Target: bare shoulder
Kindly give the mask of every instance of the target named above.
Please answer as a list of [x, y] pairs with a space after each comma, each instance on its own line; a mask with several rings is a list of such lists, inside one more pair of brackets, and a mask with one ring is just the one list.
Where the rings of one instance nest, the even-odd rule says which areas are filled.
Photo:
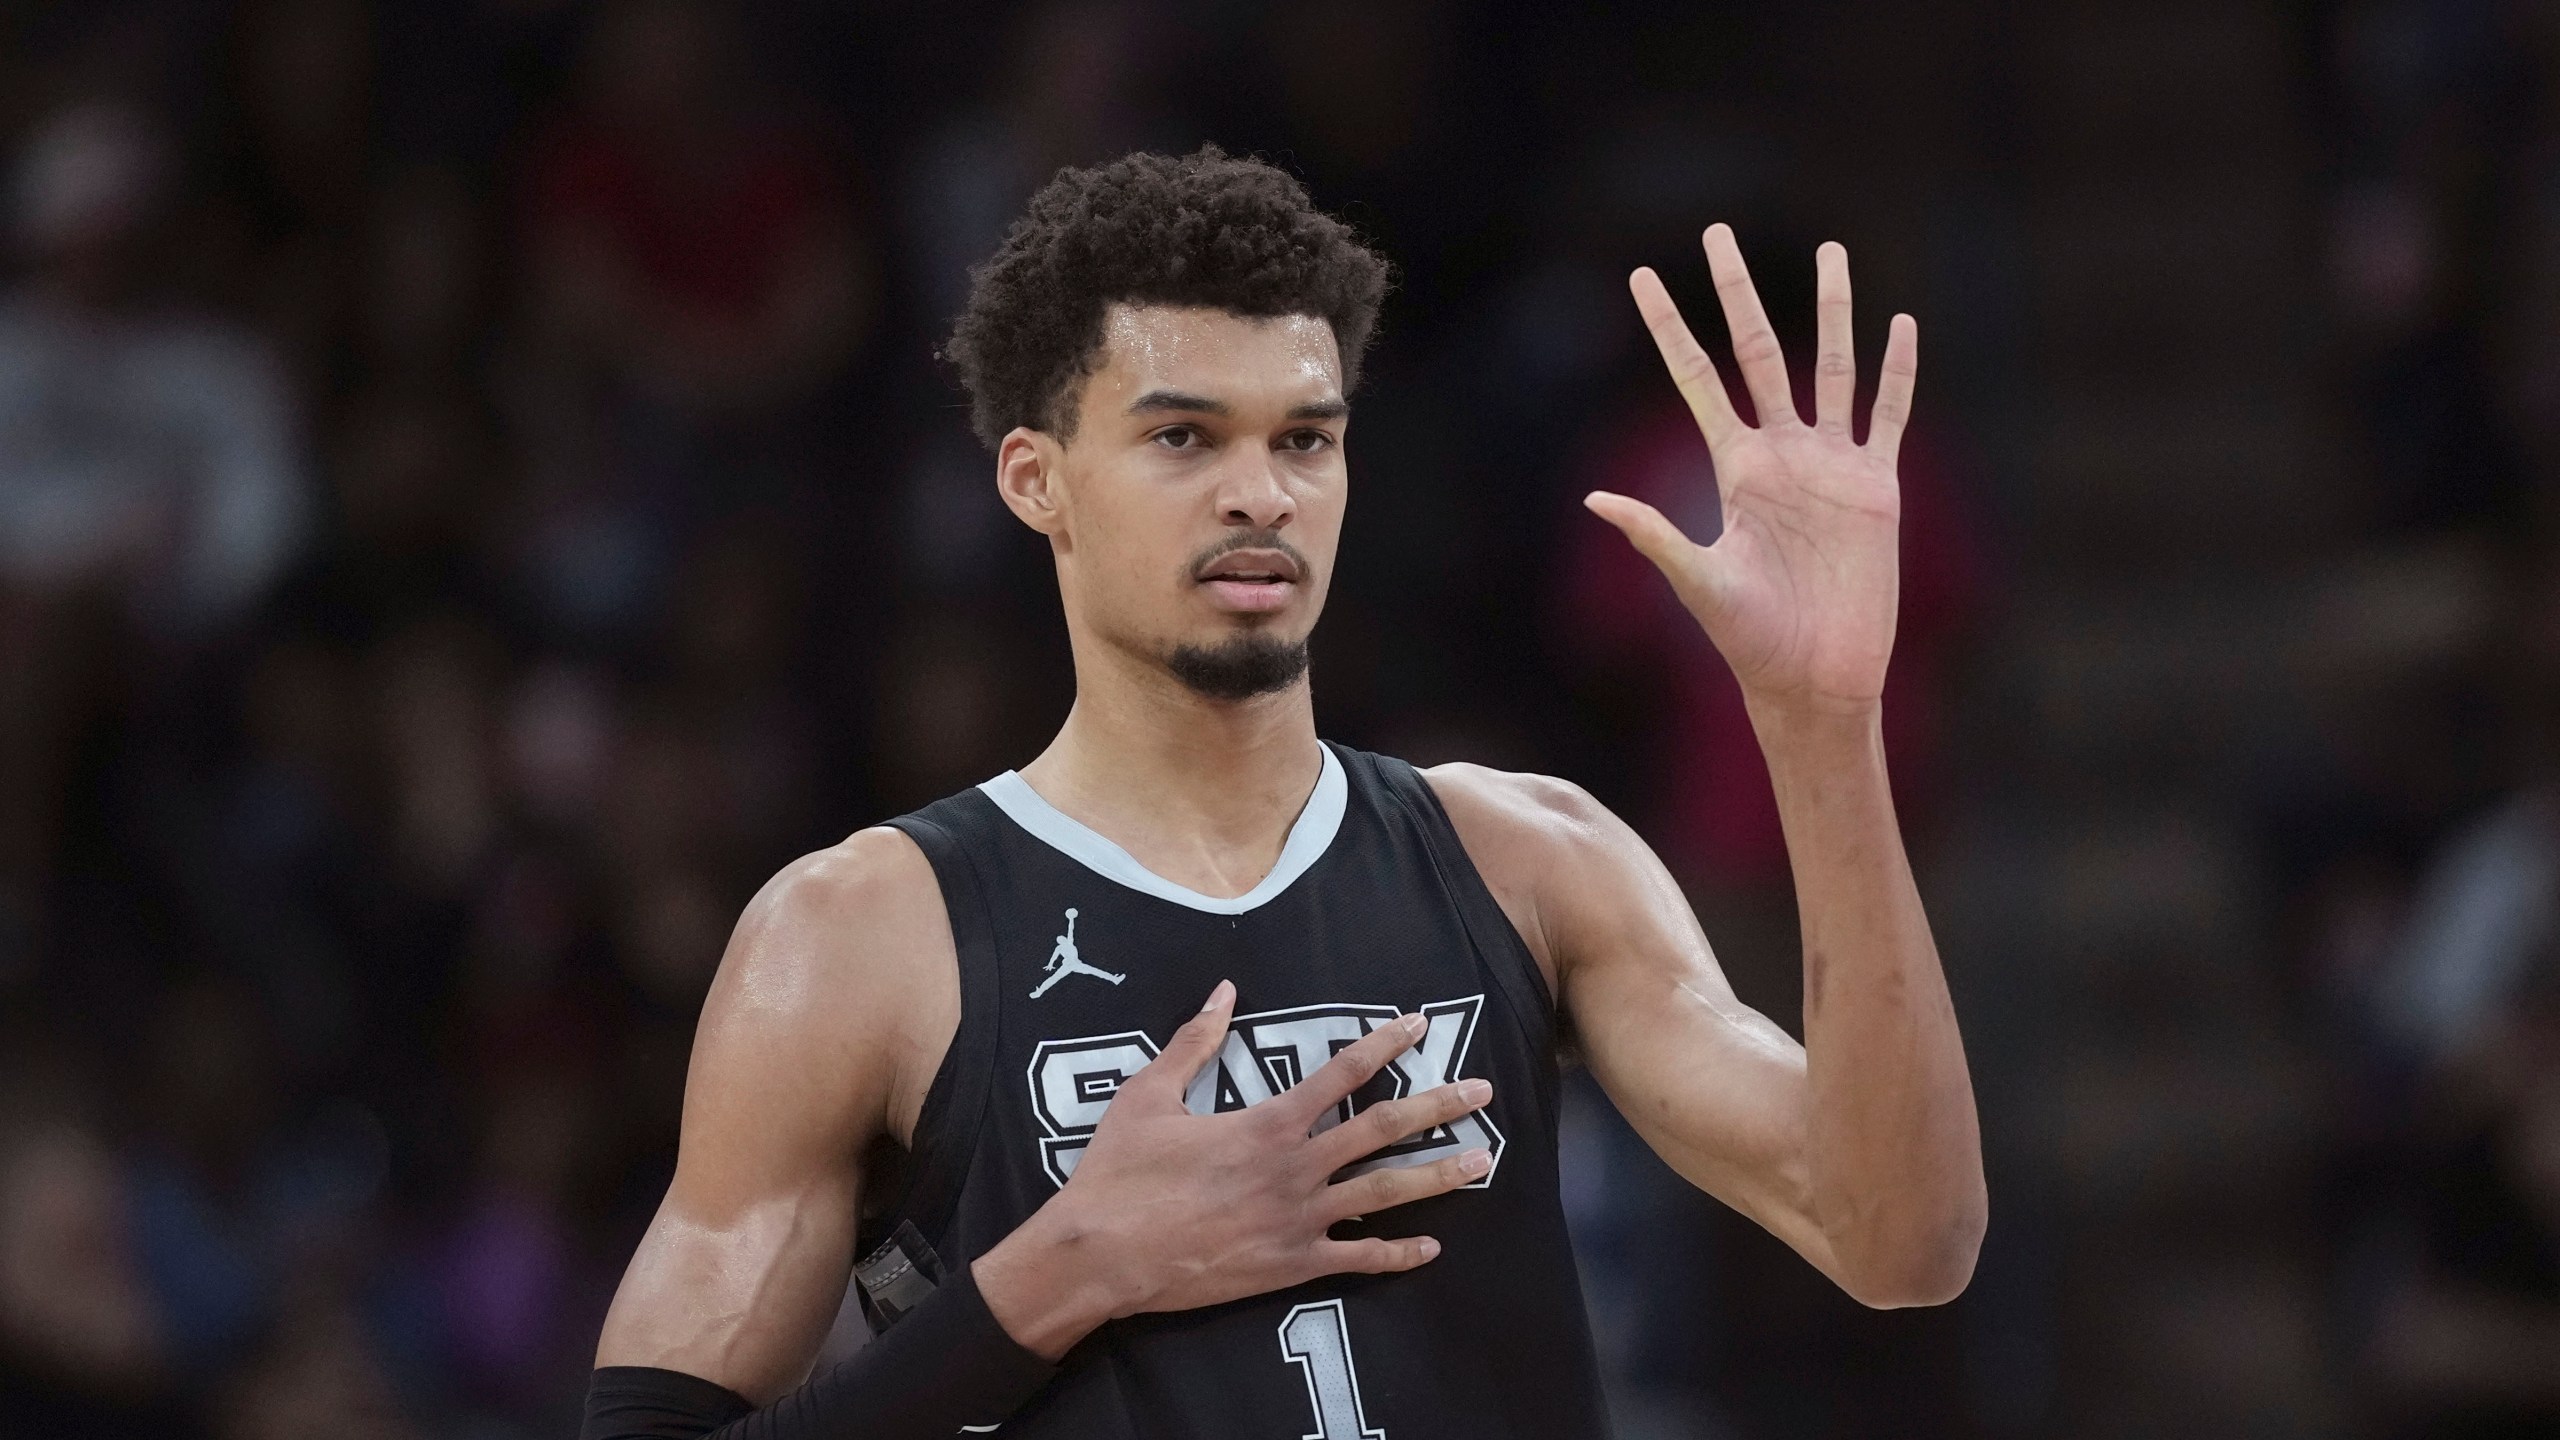
[[849, 991], [869, 991], [897, 983], [938, 931], [947, 942], [948, 932], [931, 866], [913, 841], [897, 830], [883, 827], [858, 832], [837, 845], [798, 858], [771, 878], [747, 904], [733, 934], [709, 1003], [726, 1009], [799, 1011], [805, 1002]]
[[1448, 763], [1420, 771], [1440, 801], [1470, 859], [1553, 983], [1556, 979], [1564, 911], [1574, 894], [1588, 894], [1588, 882], [1633, 863], [1644, 847], [1629, 827], [1583, 788], [1569, 781], [1533, 773], [1504, 771], [1468, 763]]
[[792, 1070], [794, 1089], [866, 1098], [879, 1108], [869, 1119], [903, 1136], [959, 1017], [956, 954], [937, 879], [922, 851], [903, 832], [879, 826], [791, 862], [767, 882], [741, 913], [704, 1006], [696, 1043], [695, 1084], [777, 1065]]
[[1614, 815], [1578, 784], [1538, 773], [1505, 771], [1466, 762], [1451, 762], [1421, 770], [1464, 837], [1470, 824], [1484, 829], [1489, 840], [1498, 837], [1533, 844], [1563, 844], [1597, 839], [1607, 827], [1618, 824]]
[[1507, 870], [1517, 863], [1540, 867], [1609, 849], [1634, 837], [1628, 826], [1579, 785], [1549, 775], [1499, 770], [1459, 761], [1422, 770], [1480, 870], [1489, 865]]
[[1521, 932], [1578, 1028], [1588, 1037], [1612, 1029], [1611, 1017], [1658, 1015], [1669, 983], [1680, 995], [1731, 997], [1685, 892], [1653, 850], [1629, 825], [1579, 786], [1552, 777], [1501, 772], [1471, 765], [1445, 765], [1425, 771], [1476, 867]]

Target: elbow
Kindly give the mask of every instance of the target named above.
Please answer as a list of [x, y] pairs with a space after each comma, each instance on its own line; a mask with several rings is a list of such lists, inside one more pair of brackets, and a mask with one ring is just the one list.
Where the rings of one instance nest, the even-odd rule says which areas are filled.
[[1975, 1269], [1987, 1221], [1983, 1207], [1978, 1202], [1926, 1234], [1907, 1237], [1887, 1253], [1867, 1257], [1865, 1263], [1853, 1267], [1844, 1265], [1836, 1278], [1845, 1292], [1865, 1307], [1881, 1310], [1935, 1306], [1953, 1301], [1968, 1287]]
[[1969, 1283], [1974, 1270], [1971, 1255], [1933, 1265], [1908, 1267], [1888, 1275], [1842, 1279], [1843, 1289], [1861, 1305], [1878, 1311], [1944, 1305], [1960, 1296]]

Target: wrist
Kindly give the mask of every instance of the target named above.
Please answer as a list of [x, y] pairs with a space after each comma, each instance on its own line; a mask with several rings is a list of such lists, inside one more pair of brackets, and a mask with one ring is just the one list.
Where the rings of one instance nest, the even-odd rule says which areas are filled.
[[1881, 703], [1879, 699], [1849, 700], [1815, 696], [1775, 696], [1745, 693], [1746, 710], [1761, 746], [1773, 763], [1798, 755], [1832, 764], [1868, 753], [1881, 754]]
[[1791, 860], [1801, 881], [1806, 866], [1845, 836], [1872, 836], [1877, 825], [1893, 829], [1892, 798], [1879, 707], [1871, 702], [1861, 706], [1750, 704], [1750, 714], [1776, 801]]
[[1137, 1309], [1137, 1300], [1125, 1294], [1127, 1270], [1114, 1259], [1106, 1239], [1053, 1199], [998, 1245], [972, 1263], [972, 1274], [989, 1310], [1006, 1333], [1026, 1349], [1054, 1363], [1086, 1335], [1110, 1319]]

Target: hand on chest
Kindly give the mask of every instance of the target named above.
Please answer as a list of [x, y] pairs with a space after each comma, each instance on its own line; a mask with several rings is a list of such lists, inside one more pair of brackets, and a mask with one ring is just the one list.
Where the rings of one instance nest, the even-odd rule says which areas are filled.
[[[1186, 1108], [1203, 1115], [1258, 1105], [1295, 1085], [1370, 1031], [1406, 1012], [1391, 1004], [1340, 1002], [1296, 1006], [1236, 1015], [1218, 1055], [1192, 1081], [1185, 1094]], [[1053, 1181], [1063, 1186], [1121, 1084], [1158, 1054], [1159, 1038], [1143, 1028], [1040, 1041], [1034, 1046], [1026, 1071], [1026, 1100], [1039, 1131], [1043, 1168]], [[1313, 1130], [1324, 1131], [1380, 1101], [1411, 1095], [1463, 1079], [1485, 1001], [1481, 993], [1425, 1003], [1414, 1008], [1427, 1019], [1426, 1035], [1357, 1093], [1319, 1119]], [[1419, 1165], [1480, 1146], [1492, 1153], [1496, 1167], [1468, 1188], [1486, 1187], [1498, 1171], [1503, 1139], [1490, 1114], [1478, 1112], [1410, 1136], [1349, 1167], [1348, 1175], [1388, 1166]]]

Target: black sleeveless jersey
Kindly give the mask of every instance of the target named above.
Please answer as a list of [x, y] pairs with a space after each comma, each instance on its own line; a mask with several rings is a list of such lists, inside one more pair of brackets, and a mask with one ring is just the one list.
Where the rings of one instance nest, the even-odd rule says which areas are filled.
[[1416, 1010], [1429, 1018], [1427, 1036], [1343, 1109], [1480, 1075], [1496, 1087], [1485, 1112], [1393, 1145], [1356, 1168], [1424, 1163], [1482, 1145], [1495, 1164], [1475, 1185], [1358, 1221], [1336, 1234], [1436, 1235], [1443, 1253], [1414, 1272], [1340, 1276], [1203, 1310], [1135, 1316], [1108, 1324], [1071, 1350], [1051, 1384], [997, 1429], [1002, 1436], [1121, 1440], [1564, 1440], [1607, 1433], [1583, 1301], [1558, 1197], [1556, 1018], [1543, 976], [1469, 860], [1428, 784], [1404, 762], [1327, 745], [1320, 780], [1268, 878], [1241, 898], [1210, 898], [1163, 880], [1009, 774], [892, 822], [921, 845], [941, 883], [957, 947], [963, 1004], [957, 1031], [922, 1108], [902, 1200], [869, 1226], [875, 1237], [910, 1221], [946, 1266], [964, 1264], [1002, 1240], [1066, 1181], [1119, 1082], [1148, 1061], [1223, 977], [1239, 987], [1231, 1033], [1187, 1096], [1195, 1112], [1244, 1107], [1287, 1087], [1378, 1023]]

